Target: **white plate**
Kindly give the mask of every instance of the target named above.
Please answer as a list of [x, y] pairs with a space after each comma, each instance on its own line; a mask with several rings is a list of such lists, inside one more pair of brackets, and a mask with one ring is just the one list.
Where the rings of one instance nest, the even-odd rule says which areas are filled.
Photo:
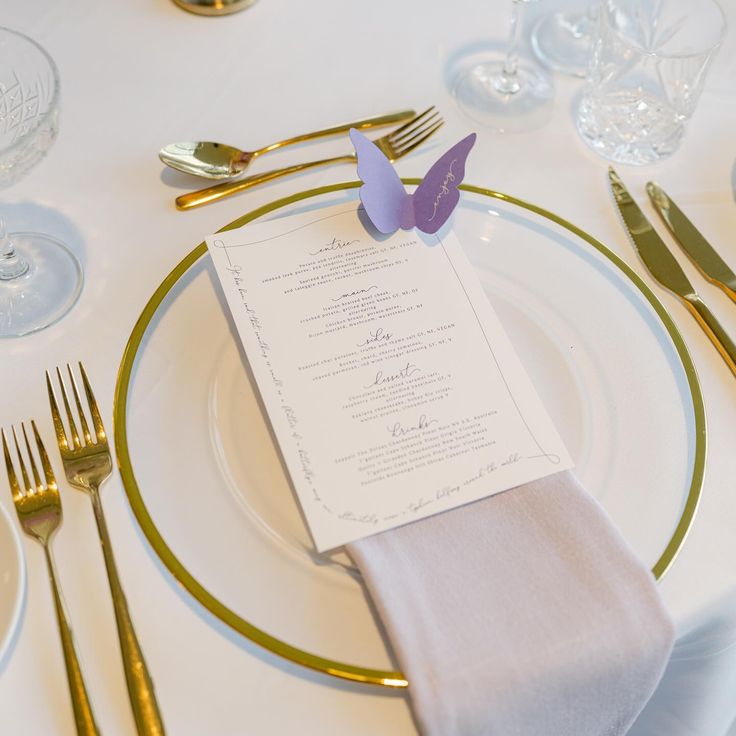
[[4, 507], [0, 503], [0, 665], [4, 664], [4, 658], [10, 646], [14, 632], [20, 621], [25, 590], [25, 566], [21, 542], [17, 531]]
[[[390, 670], [396, 667], [358, 576], [343, 553], [326, 557], [315, 554], [254, 391], [209, 258], [196, 252], [181, 264], [153, 297], [136, 328], [124, 360], [116, 398], [116, 443], [126, 489], [142, 528], [169, 569], [216, 616], [273, 651], [324, 671], [331, 670], [319, 657], [354, 664], [337, 674], [367, 680], [363, 668]], [[517, 202], [465, 192], [452, 224], [576, 463], [576, 473], [588, 490], [599, 499], [638, 555], [660, 574], [673, 558], [692, 519], [702, 479], [705, 440], [699, 387], [686, 350], [665, 311], [641, 281], [611, 254], [562, 226], [560, 219]], [[271, 217], [357, 199], [355, 190], [328, 191], [278, 209]]]

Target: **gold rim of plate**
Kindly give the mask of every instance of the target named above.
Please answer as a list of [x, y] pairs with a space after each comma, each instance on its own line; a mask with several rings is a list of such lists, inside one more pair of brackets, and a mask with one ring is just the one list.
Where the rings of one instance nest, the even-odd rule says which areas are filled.
[[[162, 301], [192, 265], [208, 252], [203, 241], [191, 251], [169, 274], [152, 295], [134, 326], [120, 364], [114, 398], [114, 437], [118, 463], [123, 484], [131, 507], [143, 532], [159, 558], [178, 582], [210, 613], [242, 635], [280, 657], [328, 675], [352, 681], [395, 688], [407, 687], [409, 683], [401, 672], [373, 669], [329, 659], [293, 646], [254, 626], [214, 597], [180, 562], [159, 532], [145, 505], [133, 470], [127, 439], [127, 405], [132, 371], [144, 336]], [[545, 209], [503, 193], [463, 183], [461, 190], [510, 203], [546, 218], [582, 239], [613, 263], [640, 291], [655, 311], [671, 338], [684, 370], [693, 403], [696, 445], [690, 487], [679, 521], [667, 545], [652, 569], [653, 574], [658, 581], [671, 566], [684, 543], [693, 522], [702, 491], [706, 453], [706, 430], [703, 397], [695, 368], [683, 338], [666, 309], [647, 285], [625, 262], [598, 240], [568, 221]], [[222, 228], [220, 232], [240, 227], [275, 210], [312, 197], [359, 187], [362, 182], [354, 181], [315, 188], [282, 198], [244, 215]], [[406, 185], [418, 185], [421, 179], [401, 179]]]

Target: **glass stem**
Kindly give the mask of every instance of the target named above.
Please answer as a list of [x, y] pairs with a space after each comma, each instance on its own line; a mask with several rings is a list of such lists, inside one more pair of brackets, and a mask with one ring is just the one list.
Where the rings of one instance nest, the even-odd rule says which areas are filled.
[[501, 72], [494, 81], [495, 88], [503, 94], [517, 94], [521, 88], [521, 84], [518, 77], [518, 60], [522, 26], [521, 21], [521, 5], [524, 0], [512, 0], [512, 10], [510, 22], [509, 35], [504, 62]]
[[28, 272], [29, 264], [16, 253], [12, 240], [7, 233], [4, 220], [0, 216], [0, 281], [15, 279]]

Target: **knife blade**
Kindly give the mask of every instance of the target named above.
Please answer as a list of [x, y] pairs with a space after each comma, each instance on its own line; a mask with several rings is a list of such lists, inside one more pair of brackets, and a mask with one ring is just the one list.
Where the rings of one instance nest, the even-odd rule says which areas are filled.
[[694, 225], [659, 185], [654, 182], [648, 182], [646, 186], [647, 192], [653, 205], [668, 228], [693, 263], [708, 280], [723, 290], [732, 300], [736, 303], [736, 275]]
[[702, 300], [679, 264], [630, 194], [614, 169], [609, 166], [608, 175], [614, 198], [629, 236], [643, 263], [658, 282], [677, 296], [696, 320], [726, 363], [731, 371], [736, 377], [736, 345], [714, 315]]

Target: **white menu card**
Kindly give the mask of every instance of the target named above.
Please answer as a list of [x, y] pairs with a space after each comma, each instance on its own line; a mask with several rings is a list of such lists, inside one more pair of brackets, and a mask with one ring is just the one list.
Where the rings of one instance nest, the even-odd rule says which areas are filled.
[[319, 552], [491, 495], [573, 466], [454, 233], [424, 237], [411, 230], [376, 237], [363, 224], [356, 204], [345, 204], [246, 226], [207, 238], [207, 244], [286, 465]]

